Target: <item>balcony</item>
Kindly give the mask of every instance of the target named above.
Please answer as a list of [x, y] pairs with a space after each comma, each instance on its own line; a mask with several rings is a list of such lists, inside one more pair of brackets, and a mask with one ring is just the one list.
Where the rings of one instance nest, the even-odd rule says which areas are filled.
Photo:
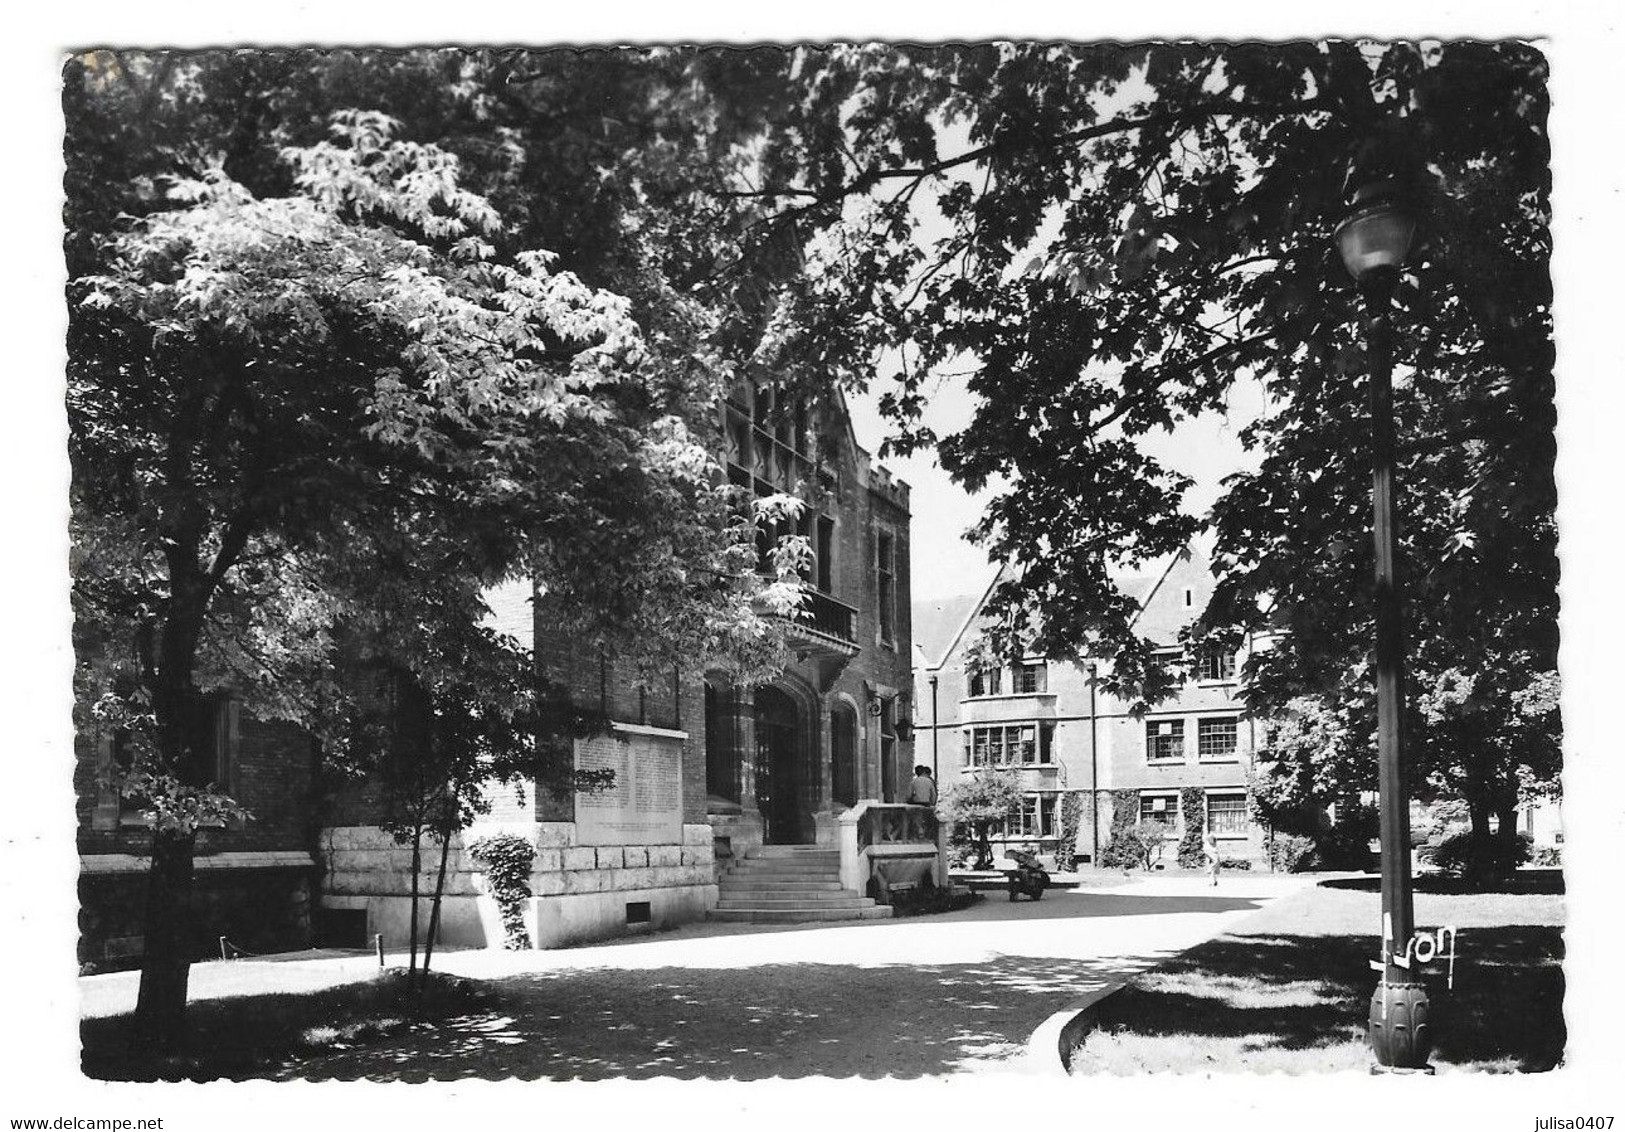
[[804, 596], [802, 606], [793, 617], [785, 619], [790, 627], [789, 642], [798, 654], [805, 658], [839, 661], [843, 664], [859, 652], [857, 637], [857, 610], [819, 591], [810, 591]]

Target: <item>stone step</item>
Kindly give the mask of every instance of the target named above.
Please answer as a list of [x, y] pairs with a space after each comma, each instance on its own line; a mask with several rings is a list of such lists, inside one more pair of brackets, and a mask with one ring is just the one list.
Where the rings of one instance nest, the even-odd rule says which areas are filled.
[[786, 892], [780, 888], [717, 888], [717, 900], [730, 900], [737, 905], [743, 901], [759, 900], [766, 905], [794, 905], [799, 902], [805, 905], [821, 905], [831, 900], [869, 900], [863, 894], [854, 892], [849, 888], [822, 888], [816, 892], [807, 892], [799, 889], [794, 892]]
[[743, 871], [790, 874], [795, 873], [833, 873], [838, 871], [838, 862], [800, 861], [781, 859], [745, 859], [736, 861], [729, 867], [734, 870]]
[[820, 891], [838, 891], [843, 888], [838, 879], [805, 880], [801, 879], [789, 880], [758, 878], [748, 878], [724, 875], [719, 881], [719, 887], [725, 891], [815, 892]]
[[746, 851], [745, 857], [755, 859], [839, 859], [839, 850], [822, 847], [784, 846], [762, 846]]
[[801, 910], [835, 908], [874, 907], [874, 901], [869, 898], [849, 893], [831, 893], [812, 898], [804, 896], [766, 896], [762, 895], [732, 896], [725, 894], [720, 896], [717, 907], [723, 909], [750, 908]]
[[743, 923], [792, 923], [880, 919], [893, 917], [892, 907], [871, 904], [866, 907], [836, 908], [767, 908], [763, 907], [714, 909], [707, 914], [712, 921]]

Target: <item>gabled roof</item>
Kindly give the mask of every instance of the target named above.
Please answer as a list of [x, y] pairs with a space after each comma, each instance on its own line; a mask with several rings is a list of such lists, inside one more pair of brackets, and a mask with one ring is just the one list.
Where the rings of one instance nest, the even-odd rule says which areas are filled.
[[1142, 636], [1158, 645], [1173, 646], [1178, 645], [1180, 631], [1188, 625], [1205, 609], [1214, 589], [1214, 582], [1208, 562], [1195, 548], [1189, 548], [1174, 556], [1140, 601], [1140, 611], [1130, 626]]
[[919, 651], [921, 664], [928, 668], [939, 668], [965, 626], [969, 617], [982, 604], [982, 595], [964, 594], [940, 599], [915, 601], [912, 611], [912, 629], [915, 648]]
[[[1133, 629], [1158, 645], [1177, 646], [1180, 632], [1205, 607], [1214, 587], [1207, 560], [1192, 547], [1174, 556], [1158, 574], [1126, 576], [1115, 580], [1119, 589], [1140, 607], [1131, 624]], [[1001, 567], [978, 599], [965, 596], [918, 603], [914, 607], [914, 635], [928, 669], [939, 669], [976, 620], [995, 586], [1004, 578], [1007, 567]], [[1185, 589], [1191, 589], [1191, 604], [1185, 605]]]
[[[941, 620], [950, 630], [941, 639], [940, 650], [933, 653], [927, 649], [925, 653], [930, 669], [940, 668], [977, 618], [995, 588], [1005, 576], [1008, 566], [1002, 564], [993, 574], [979, 596], [964, 595], [957, 598], [941, 600], [958, 603], [968, 600], [969, 604], [963, 608], [962, 616], [953, 616], [958, 610], [947, 610]], [[917, 644], [922, 641], [916, 620], [914, 636]], [[920, 606], [914, 606], [916, 617]]]

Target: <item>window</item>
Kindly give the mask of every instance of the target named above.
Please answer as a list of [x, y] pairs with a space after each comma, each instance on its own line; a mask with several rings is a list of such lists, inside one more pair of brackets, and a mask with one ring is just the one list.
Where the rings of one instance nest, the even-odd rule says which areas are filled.
[[1247, 833], [1246, 797], [1242, 792], [1222, 794], [1209, 794], [1206, 799], [1207, 807], [1207, 829], [1216, 837], [1245, 837]]
[[895, 765], [896, 735], [896, 707], [897, 701], [895, 697], [880, 697], [879, 736], [880, 752], [883, 781], [883, 796], [886, 801], [895, 801], [897, 792], [897, 769]]
[[1233, 680], [1235, 676], [1235, 656], [1230, 650], [1218, 647], [1212, 647], [1201, 650], [1197, 658], [1198, 680], [1204, 682], [1216, 682]]
[[1183, 720], [1179, 719], [1147, 721], [1147, 757], [1149, 761], [1184, 761], [1184, 745]]
[[1002, 669], [996, 667], [973, 670], [970, 682], [970, 695], [973, 697], [995, 695], [1001, 694], [1002, 678]]
[[1171, 828], [1175, 825], [1178, 815], [1178, 806], [1177, 795], [1169, 794], [1146, 794], [1142, 793], [1140, 797], [1140, 819], [1142, 823], [1158, 822]]
[[1236, 757], [1237, 737], [1237, 721], [1233, 717], [1198, 720], [1198, 758], [1204, 760], [1232, 760]]
[[1004, 835], [1011, 838], [1020, 837], [1046, 838], [1056, 835], [1059, 794], [1050, 792], [1025, 794], [1018, 809], [1004, 822]]
[[[238, 790], [238, 757], [240, 745], [240, 704], [222, 692], [201, 697], [195, 703], [198, 724], [206, 737], [206, 744], [182, 770], [183, 780], [197, 785], [212, 784], [223, 793], [234, 796]], [[91, 828], [104, 831], [149, 824], [147, 804], [142, 798], [122, 796], [112, 781], [133, 769], [135, 739], [126, 728], [104, 730], [97, 739], [98, 785]]]
[[833, 593], [834, 560], [834, 520], [828, 516], [820, 515], [816, 521], [816, 536], [813, 544], [816, 556], [816, 584], [819, 591], [829, 595]]
[[1030, 664], [1020, 664], [1013, 669], [1013, 686], [1012, 691], [1016, 694], [1035, 694], [1047, 691], [1047, 665], [1041, 662]]
[[965, 738], [965, 765], [972, 767], [1042, 765], [1052, 763], [1052, 724], [1024, 724], [967, 728]]
[[880, 639], [886, 643], [892, 643], [896, 640], [895, 623], [895, 546], [892, 534], [888, 531], [876, 530], [876, 594]]

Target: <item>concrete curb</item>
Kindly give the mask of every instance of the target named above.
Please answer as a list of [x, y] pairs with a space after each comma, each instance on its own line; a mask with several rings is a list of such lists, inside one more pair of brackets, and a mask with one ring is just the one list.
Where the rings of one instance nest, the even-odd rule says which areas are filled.
[[1097, 1009], [1100, 1003], [1128, 985], [1127, 980], [1115, 980], [1074, 1000], [1065, 1008], [1054, 1013], [1034, 1031], [1027, 1043], [1026, 1059], [1032, 1071], [1050, 1075], [1069, 1076], [1072, 1051], [1095, 1026]]

